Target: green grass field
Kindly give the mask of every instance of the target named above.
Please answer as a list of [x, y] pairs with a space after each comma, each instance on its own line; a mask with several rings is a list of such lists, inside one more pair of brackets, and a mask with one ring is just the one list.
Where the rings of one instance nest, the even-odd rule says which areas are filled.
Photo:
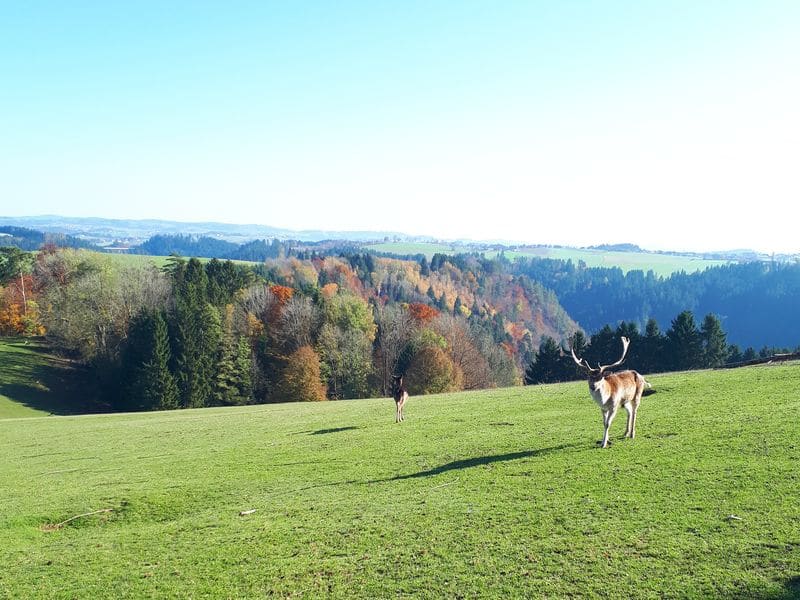
[[624, 415], [614, 423], [611, 449], [594, 447], [602, 432], [600, 413], [582, 383], [543, 386], [410, 398], [405, 423], [395, 425], [392, 399], [273, 405], [153, 413], [0, 419], [0, 598], [129, 598], [398, 597], [797, 598], [800, 590], [800, 400], [796, 392], [800, 364], [785, 365], [650, 376], [656, 393], [643, 399], [635, 441], [622, 440]]
[[[504, 255], [510, 259], [521, 257], [528, 258], [532, 257], [579, 261], [583, 261], [590, 267], [619, 267], [625, 272], [632, 270], [653, 270], [656, 275], [665, 276], [681, 271], [692, 272], [705, 269], [709, 267], [729, 264], [725, 261], [700, 259], [693, 257], [641, 252], [624, 252], [555, 247], [537, 247], [518, 251], [507, 250]], [[369, 250], [403, 255], [424, 254], [429, 259], [436, 253], [451, 254], [470, 251], [469, 247], [430, 243], [413, 243], [400, 242], [377, 244], [367, 246]], [[496, 255], [497, 251], [485, 251], [484, 255], [491, 258]]]

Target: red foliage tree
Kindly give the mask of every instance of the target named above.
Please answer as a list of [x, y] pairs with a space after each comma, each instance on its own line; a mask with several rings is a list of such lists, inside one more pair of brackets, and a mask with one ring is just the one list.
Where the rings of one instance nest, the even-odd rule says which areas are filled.
[[410, 303], [408, 307], [409, 312], [416, 322], [422, 324], [429, 322], [441, 313], [435, 308], [426, 304], [418, 303]]

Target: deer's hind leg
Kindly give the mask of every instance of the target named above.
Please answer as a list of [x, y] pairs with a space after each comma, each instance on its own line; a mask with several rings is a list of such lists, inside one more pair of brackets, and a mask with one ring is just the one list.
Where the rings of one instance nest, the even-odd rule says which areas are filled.
[[629, 402], [623, 405], [627, 413], [627, 424], [625, 434], [625, 438], [633, 438], [635, 434], [635, 426], [636, 408], [636, 404]]

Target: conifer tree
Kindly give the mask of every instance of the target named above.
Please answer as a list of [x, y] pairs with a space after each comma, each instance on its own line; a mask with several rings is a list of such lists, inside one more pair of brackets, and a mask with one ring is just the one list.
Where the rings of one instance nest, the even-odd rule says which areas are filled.
[[551, 383], [562, 381], [572, 378], [567, 373], [566, 364], [563, 359], [561, 348], [553, 338], [545, 336], [533, 361], [529, 366], [525, 374], [525, 384]]
[[726, 335], [722, 328], [720, 321], [715, 314], [710, 313], [705, 316], [700, 332], [703, 347], [704, 359], [704, 366], [709, 367], [717, 367], [723, 365], [727, 360], [729, 351], [726, 339]]
[[225, 318], [222, 324], [218, 355], [214, 368], [214, 381], [212, 395], [212, 402], [217, 405], [239, 405], [248, 403], [252, 397], [251, 358], [250, 347], [245, 338], [236, 338], [233, 329], [233, 305], [228, 305], [225, 309]]
[[182, 407], [202, 407], [208, 405], [211, 396], [214, 370], [221, 334], [220, 319], [217, 310], [207, 300], [208, 280], [205, 270], [199, 260], [192, 258], [188, 262], [175, 286], [175, 307], [173, 315], [173, 336], [176, 378], [180, 392]]
[[704, 363], [702, 341], [699, 332], [696, 327], [693, 313], [687, 310], [680, 313], [672, 322], [671, 327], [667, 334], [666, 346], [670, 368], [677, 370], [687, 370], [701, 367]]
[[663, 353], [664, 340], [657, 322], [654, 318], [650, 318], [647, 322], [645, 329], [645, 334], [641, 340], [641, 359], [640, 370], [644, 373], [664, 371], [667, 367], [662, 363], [664, 362]]
[[162, 311], [140, 313], [131, 324], [128, 347], [125, 354], [124, 375], [128, 382], [123, 394], [126, 399], [126, 409], [162, 410], [178, 408], [178, 389], [169, 367], [171, 356], [167, 324]]

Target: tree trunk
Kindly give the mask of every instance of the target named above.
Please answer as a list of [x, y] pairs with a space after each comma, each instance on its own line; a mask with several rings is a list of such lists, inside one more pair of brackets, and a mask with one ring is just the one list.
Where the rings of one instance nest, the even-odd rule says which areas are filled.
[[20, 276], [21, 288], [23, 303], [23, 314], [27, 317], [27, 305], [25, 288], [24, 281], [24, 275], [22, 271], [20, 271]]

